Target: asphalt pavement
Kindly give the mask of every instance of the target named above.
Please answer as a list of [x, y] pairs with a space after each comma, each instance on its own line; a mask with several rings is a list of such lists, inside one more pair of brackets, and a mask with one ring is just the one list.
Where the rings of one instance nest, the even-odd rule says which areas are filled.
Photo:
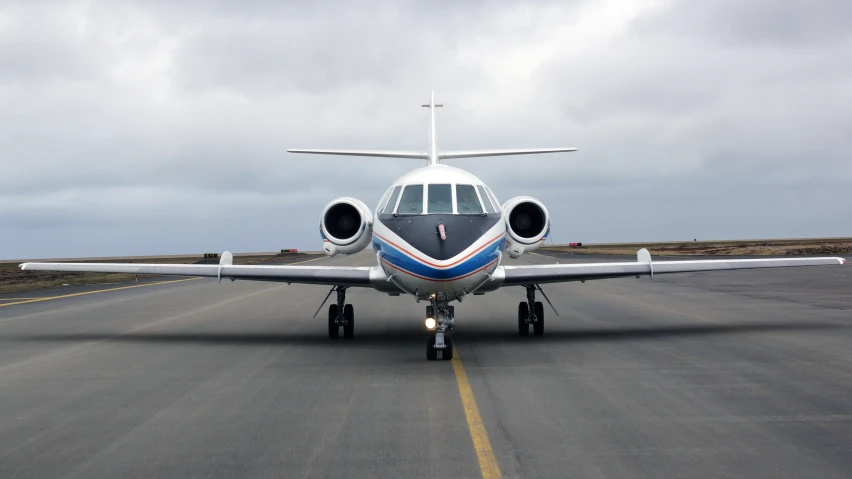
[[[326, 311], [311, 317], [328, 290], [323, 287], [201, 279], [161, 279], [139, 287], [129, 284], [0, 296], [0, 478], [203, 477], [483, 478], [483, 439], [503, 477], [685, 477], [852, 478], [852, 266], [841, 266], [674, 275], [551, 285], [545, 289], [561, 316], [546, 308], [545, 337], [517, 337], [516, 313], [525, 290], [512, 288], [469, 299], [456, 306], [456, 361], [425, 361], [424, 303], [351, 288], [347, 298], [355, 308], [355, 339], [327, 339]], [[313, 261], [315, 265], [370, 265], [375, 255], [371, 253]], [[526, 254], [524, 263], [555, 262], [555, 258]], [[588, 257], [561, 258], [560, 262], [596, 260]], [[470, 419], [474, 408], [484, 435]]]

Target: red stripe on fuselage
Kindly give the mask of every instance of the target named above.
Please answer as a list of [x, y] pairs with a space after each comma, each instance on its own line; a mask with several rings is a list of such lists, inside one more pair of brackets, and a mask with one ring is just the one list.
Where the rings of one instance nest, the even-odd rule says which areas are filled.
[[458, 264], [472, 256], [501, 238], [505, 235], [505, 232], [501, 232], [498, 236], [490, 240], [480, 247], [462, 258], [453, 263], [446, 265], [438, 265], [422, 259], [413, 254], [407, 250], [401, 247], [378, 234], [374, 233], [374, 235], [404, 253], [416, 260], [433, 267], [441, 269], [448, 268]]
[[384, 259], [381, 260], [382, 262], [395, 269], [414, 277], [424, 280], [435, 282], [448, 282], [463, 279], [472, 275], [479, 272], [483, 271], [487, 269], [499, 259], [499, 258], [489, 263], [483, 267], [465, 275], [449, 279], [439, 279], [424, 277], [413, 273], [399, 267], [391, 263]]

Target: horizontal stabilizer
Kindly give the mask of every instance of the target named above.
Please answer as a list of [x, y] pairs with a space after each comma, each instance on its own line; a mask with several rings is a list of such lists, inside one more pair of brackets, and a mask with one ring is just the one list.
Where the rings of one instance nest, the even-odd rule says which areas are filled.
[[485, 157], [503, 156], [514, 155], [541, 154], [577, 151], [577, 148], [545, 148], [523, 149], [507, 149], [485, 150], [468, 150], [440, 152], [438, 157], [442, 159]]
[[326, 155], [337, 155], [352, 156], [373, 157], [396, 158], [423, 159], [428, 159], [428, 155], [426, 152], [412, 151], [378, 150], [328, 150], [306, 149], [288, 149], [287, 151], [291, 153], [317, 154]]

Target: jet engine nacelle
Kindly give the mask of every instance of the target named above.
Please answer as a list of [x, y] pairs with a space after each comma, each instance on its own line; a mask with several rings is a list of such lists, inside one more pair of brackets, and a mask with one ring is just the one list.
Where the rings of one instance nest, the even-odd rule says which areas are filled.
[[323, 240], [323, 250], [327, 256], [333, 256], [337, 254], [352, 254], [363, 250], [371, 243], [372, 235], [373, 216], [368, 206], [358, 199], [343, 196], [332, 201], [323, 209], [320, 219], [320, 229]]
[[548, 211], [540, 201], [531, 197], [523, 196], [510, 199], [502, 207], [503, 215], [507, 224], [507, 243], [505, 251], [511, 258], [516, 258], [524, 253], [538, 249], [544, 242], [550, 230], [550, 219]]

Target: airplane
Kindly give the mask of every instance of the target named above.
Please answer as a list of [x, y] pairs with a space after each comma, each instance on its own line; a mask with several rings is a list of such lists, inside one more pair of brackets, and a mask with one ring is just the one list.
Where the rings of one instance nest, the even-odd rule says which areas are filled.
[[842, 264], [846, 261], [840, 257], [653, 261], [647, 249], [639, 249], [636, 262], [528, 265], [502, 265], [503, 256], [514, 258], [542, 247], [551, 230], [550, 214], [542, 202], [530, 196], [518, 196], [501, 204], [489, 187], [472, 174], [441, 162], [450, 159], [573, 152], [576, 148], [551, 148], [451, 151], [438, 150], [435, 125], [436, 104], [433, 91], [428, 105], [430, 116], [429, 141], [427, 151], [288, 149], [290, 153], [414, 159], [426, 160], [426, 165], [399, 178], [385, 192], [374, 211], [357, 198], [343, 197], [332, 200], [321, 212], [319, 226], [323, 250], [327, 256], [356, 254], [371, 245], [376, 253], [376, 265], [368, 267], [277, 265], [233, 265], [233, 254], [224, 251], [218, 265], [82, 263], [21, 263], [21, 270], [80, 272], [102, 272], [213, 277], [218, 279], [267, 281], [332, 286], [314, 317], [335, 292], [337, 300], [328, 307], [328, 338], [337, 338], [342, 327], [344, 339], [354, 337], [354, 306], [345, 302], [348, 288], [369, 288], [393, 296], [406, 295], [427, 303], [425, 325], [428, 332], [426, 352], [427, 360], [452, 360], [455, 317], [453, 301], [461, 302], [470, 295], [482, 295], [506, 287], [524, 287], [527, 299], [518, 303], [517, 317], [519, 336], [544, 335], [544, 306], [535, 296], [539, 293], [553, 306], [542, 289], [541, 284], [659, 275], [673, 273]]

